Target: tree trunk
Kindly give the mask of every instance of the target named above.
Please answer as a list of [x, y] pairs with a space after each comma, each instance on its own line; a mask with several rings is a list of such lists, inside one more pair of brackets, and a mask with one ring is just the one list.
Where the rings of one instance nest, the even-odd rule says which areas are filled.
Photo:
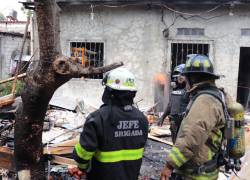
[[[59, 23], [58, 8], [54, 0], [35, 0], [38, 27], [40, 54], [40, 59], [39, 64], [35, 69], [28, 73], [25, 79], [25, 86], [21, 95], [22, 99], [22, 103], [19, 107], [17, 113], [14, 138], [15, 144], [15, 149], [14, 153], [16, 166], [17, 171], [22, 172], [21, 170], [27, 170], [29, 178], [38, 180], [41, 179], [45, 179], [44, 162], [42, 150], [42, 138], [43, 122], [47, 109], [48, 104], [55, 90], [73, 77], [78, 77], [90, 74], [102, 73], [123, 65], [120, 63], [115, 63], [109, 66], [97, 68], [85, 68], [79, 64], [72, 62], [67, 58], [61, 55], [59, 35]], [[26, 179], [21, 177], [21, 172], [19, 178], [20, 179]]]

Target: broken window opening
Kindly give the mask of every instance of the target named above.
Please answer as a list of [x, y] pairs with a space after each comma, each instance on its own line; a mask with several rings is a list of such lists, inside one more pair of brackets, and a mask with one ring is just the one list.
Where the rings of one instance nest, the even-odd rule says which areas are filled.
[[[102, 42], [71, 42], [70, 45], [70, 49], [71, 57], [81, 64], [85, 67], [102, 67], [104, 64], [104, 43]], [[95, 75], [91, 75], [85, 76], [86, 78], [97, 79], [101, 79], [103, 78], [103, 74], [99, 74]]]

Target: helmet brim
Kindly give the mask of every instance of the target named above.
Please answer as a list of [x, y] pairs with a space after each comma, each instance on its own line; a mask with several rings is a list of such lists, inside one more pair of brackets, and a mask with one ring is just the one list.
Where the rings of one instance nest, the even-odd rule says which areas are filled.
[[172, 77], [178, 77], [182, 75], [180, 74], [174, 74], [176, 75], [172, 75]]
[[186, 76], [194, 74], [198, 75], [199, 74], [205, 74], [209, 76], [210, 77], [212, 78], [210, 79], [219, 79], [220, 77], [221, 76], [212, 73], [206, 72], [192, 71], [188, 71], [190, 72], [186, 72], [180, 73], [184, 76]]
[[137, 89], [136, 87], [131, 87], [127, 88], [129, 87], [118, 86], [107, 84], [106, 85], [106, 86], [112, 89], [120, 91], [135, 91], [136, 93]]

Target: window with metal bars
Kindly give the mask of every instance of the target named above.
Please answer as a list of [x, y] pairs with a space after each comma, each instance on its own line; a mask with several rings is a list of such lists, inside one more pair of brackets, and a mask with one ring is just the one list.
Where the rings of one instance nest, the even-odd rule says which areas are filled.
[[172, 43], [171, 46], [171, 72], [173, 72], [174, 68], [178, 65], [184, 63], [185, 65], [187, 55], [190, 54], [200, 54], [204, 55], [209, 56], [209, 44], [193, 43]]
[[[90, 67], [88, 66], [95, 67], [99, 67], [103, 66], [104, 56], [104, 43], [102, 42], [71, 42], [70, 44], [70, 48], [71, 58], [81, 64], [85, 67]], [[99, 74], [95, 75], [91, 75], [85, 77], [87, 78], [96, 79], [101, 79], [103, 78], [103, 74]]]

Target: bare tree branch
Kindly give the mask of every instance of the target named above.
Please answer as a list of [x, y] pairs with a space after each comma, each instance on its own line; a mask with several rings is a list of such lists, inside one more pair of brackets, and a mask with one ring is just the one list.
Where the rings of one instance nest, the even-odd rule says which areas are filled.
[[68, 58], [64, 56], [59, 56], [53, 63], [53, 68], [55, 71], [57, 73], [61, 75], [67, 75], [71, 77], [79, 77], [92, 74], [99, 74], [104, 73], [111, 70], [121, 66], [123, 65], [123, 62], [115, 63], [106, 66], [100, 67], [96, 67], [98, 68], [92, 67], [83, 67], [81, 64], [73, 62]]

